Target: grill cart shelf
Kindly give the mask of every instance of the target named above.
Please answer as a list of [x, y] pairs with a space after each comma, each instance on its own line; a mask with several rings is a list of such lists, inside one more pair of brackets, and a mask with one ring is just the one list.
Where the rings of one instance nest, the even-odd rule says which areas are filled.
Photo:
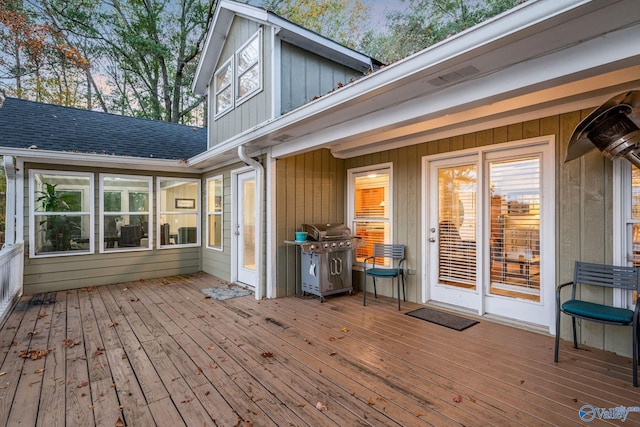
[[303, 224], [303, 230], [307, 232], [309, 241], [285, 241], [286, 244], [298, 245], [301, 249], [300, 266], [302, 285], [302, 295], [310, 294], [320, 296], [320, 301], [324, 302], [324, 296], [342, 293], [353, 294], [352, 277], [353, 250], [364, 245], [364, 239], [352, 236], [349, 229], [344, 224]]

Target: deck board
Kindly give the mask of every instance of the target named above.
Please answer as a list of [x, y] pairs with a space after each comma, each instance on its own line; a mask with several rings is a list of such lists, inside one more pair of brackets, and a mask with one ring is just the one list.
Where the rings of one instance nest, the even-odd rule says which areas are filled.
[[[226, 284], [207, 274], [196, 274], [23, 297], [0, 330], [0, 425], [78, 425], [115, 426], [119, 418], [127, 425], [235, 426], [246, 420], [255, 426], [420, 426], [517, 426], [584, 425], [577, 412], [584, 404], [600, 408], [635, 407], [640, 401], [640, 389], [632, 387], [630, 359], [586, 347], [574, 350], [569, 342], [562, 342], [559, 364], [552, 363], [554, 339], [550, 336], [481, 319], [480, 324], [459, 332], [403, 315], [420, 305], [404, 302], [400, 313], [393, 298], [371, 298], [363, 308], [361, 296], [331, 296], [322, 303], [315, 297], [295, 297], [258, 301], [251, 296], [219, 301], [205, 297], [199, 289]], [[19, 358], [20, 350], [51, 349], [50, 354], [35, 361]], [[589, 425], [619, 426], [622, 421], [594, 419]], [[640, 425], [640, 413], [630, 413], [624, 425]]]

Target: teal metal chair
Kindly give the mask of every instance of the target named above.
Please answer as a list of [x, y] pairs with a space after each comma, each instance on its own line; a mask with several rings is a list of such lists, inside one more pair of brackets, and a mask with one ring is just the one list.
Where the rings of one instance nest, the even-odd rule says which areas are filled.
[[[561, 312], [572, 318], [574, 348], [578, 348], [576, 330], [576, 318], [607, 324], [632, 326], [633, 356], [633, 387], [638, 387], [638, 359], [639, 345], [638, 328], [640, 308], [640, 267], [617, 266], [591, 263], [575, 262], [573, 281], [558, 286], [556, 292], [556, 332], [554, 361], [558, 362], [560, 331], [560, 324]], [[629, 291], [636, 291], [637, 296], [634, 310], [580, 300], [576, 295], [578, 284], [604, 287]], [[561, 288], [571, 285], [571, 298], [561, 303]]]
[[[367, 279], [369, 276], [373, 278], [374, 295], [377, 299], [376, 278], [390, 278], [393, 286], [393, 280], [396, 279], [398, 291], [398, 310], [401, 310], [400, 291], [400, 281], [402, 281], [402, 290], [403, 298], [406, 302], [404, 273], [405, 251], [405, 246], [401, 244], [374, 244], [374, 252], [373, 256], [369, 257], [364, 260], [365, 272], [363, 305], [366, 305], [366, 297]], [[390, 267], [380, 266], [379, 260], [390, 259]], [[372, 268], [366, 268], [370, 262]], [[378, 266], [375, 265], [378, 260]]]

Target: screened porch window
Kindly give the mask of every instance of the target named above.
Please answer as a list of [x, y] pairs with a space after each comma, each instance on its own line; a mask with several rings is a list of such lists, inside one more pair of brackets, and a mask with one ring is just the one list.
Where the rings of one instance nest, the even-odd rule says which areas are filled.
[[380, 168], [379, 166], [368, 170], [350, 171], [350, 185], [352, 189], [352, 233], [364, 239], [365, 245], [356, 250], [356, 261], [363, 262], [366, 257], [373, 256], [373, 251], [375, 243], [392, 243], [391, 234], [392, 223], [391, 176], [391, 166]]
[[152, 178], [148, 177], [117, 175], [100, 175], [101, 195], [101, 251], [111, 251], [139, 249], [151, 249], [151, 240], [149, 235], [152, 225], [151, 210]]
[[207, 241], [207, 247], [214, 249], [222, 250], [223, 246], [222, 234], [223, 214], [223, 178], [220, 176], [207, 179], [207, 232], [208, 236]]
[[200, 180], [179, 178], [158, 178], [157, 184], [159, 197], [158, 216], [159, 220], [158, 233], [159, 248], [172, 247], [176, 245], [198, 245], [200, 241], [200, 218], [199, 211], [200, 189]]
[[82, 173], [30, 170], [30, 202], [31, 206], [30, 251], [30, 256], [69, 255], [87, 253], [93, 253], [93, 180], [93, 174]]

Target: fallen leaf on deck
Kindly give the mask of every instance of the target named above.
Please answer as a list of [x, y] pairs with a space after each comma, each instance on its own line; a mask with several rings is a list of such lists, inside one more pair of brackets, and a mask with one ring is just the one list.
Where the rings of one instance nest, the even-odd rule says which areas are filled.
[[333, 356], [337, 354], [337, 353], [336, 351], [332, 351], [328, 353], [328, 355]]
[[38, 315], [37, 319], [40, 319], [45, 317], [49, 315], [46, 313], [42, 313]]
[[46, 370], [44, 368], [40, 368], [42, 369], [39, 369], [33, 372], [36, 373], [42, 373]]
[[372, 397], [371, 396], [368, 400], [368, 404], [372, 406], [375, 405], [375, 399]]
[[309, 340], [305, 338], [304, 341], [311, 345], [312, 344], [310, 340], [309, 342]]
[[270, 352], [263, 352], [262, 355], [262, 357], [269, 358], [274, 356], [274, 354]]
[[341, 328], [341, 332], [346, 333], [348, 332], [348, 329], [346, 328]]
[[6, 375], [6, 372], [0, 372], [0, 376], [2, 376]]
[[208, 350], [215, 350], [215, 346], [212, 345], [208, 347]]
[[126, 288], [121, 289], [124, 291], [127, 291], [129, 289], [125, 287]]
[[337, 339], [334, 337], [329, 337], [328, 340], [330, 341], [334, 341]]
[[81, 388], [85, 387], [89, 384], [88, 381], [85, 381], [77, 385], [77, 388]]
[[181, 403], [188, 403], [193, 400], [193, 396], [192, 398], [189, 398], [181, 401]]
[[525, 382], [525, 380], [520, 380], [520, 385], [523, 385]]
[[125, 425], [122, 419], [119, 417], [116, 422], [115, 425], [115, 427], [124, 427]]
[[415, 418], [416, 417], [420, 417], [425, 415], [426, 414], [418, 413], [414, 413]]
[[94, 357], [96, 357], [105, 353], [102, 352], [104, 351], [98, 350], [94, 353]]
[[141, 300], [138, 298], [133, 299], [129, 300], [132, 302], [137, 302]]
[[460, 395], [456, 395], [455, 397], [454, 395], [453, 401], [457, 403], [460, 403], [462, 401], [462, 397]]
[[212, 363], [211, 368], [216, 369], [218, 368], [218, 365], [217, 364], [213, 364]]
[[34, 350], [21, 350], [19, 357], [26, 359], [28, 358], [32, 360], [37, 360], [43, 357], [48, 355], [51, 350], [49, 349], [36, 349]]
[[27, 335], [30, 336], [34, 336], [39, 334], [41, 332], [37, 330], [29, 332], [28, 333]]
[[113, 322], [107, 325], [109, 326], [107, 327], [111, 328], [116, 326], [120, 324], [117, 322]]
[[211, 299], [212, 297], [208, 295], [204, 296], [204, 299]]
[[197, 318], [203, 318], [206, 316], [204, 315], [200, 314], [202, 315], [198, 315]]
[[321, 411], [325, 411], [329, 409], [328, 408], [327, 405], [322, 402], [317, 402], [316, 406], [316, 410], [317, 409]]

